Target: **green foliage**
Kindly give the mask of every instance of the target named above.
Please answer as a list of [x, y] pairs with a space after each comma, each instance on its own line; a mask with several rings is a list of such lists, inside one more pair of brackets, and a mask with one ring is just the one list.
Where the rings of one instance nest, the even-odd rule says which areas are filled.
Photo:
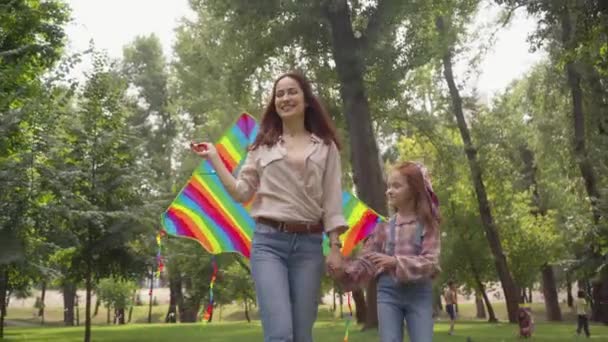
[[[222, 272], [221, 283], [225, 289], [220, 291], [220, 296], [222, 294], [221, 303], [230, 303], [236, 300], [243, 302], [254, 303], [256, 302], [256, 296], [254, 290], [253, 280], [250, 273], [250, 270], [247, 265], [243, 263], [233, 262]], [[240, 256], [235, 256], [235, 258], [240, 258]]]
[[137, 241], [145, 231], [143, 218], [145, 211], [142, 199], [146, 192], [142, 182], [146, 172], [133, 147], [140, 144], [136, 130], [127, 124], [131, 114], [125, 104], [126, 83], [111, 66], [103, 55], [94, 52], [94, 70], [88, 77], [75, 110], [61, 118], [57, 140], [51, 155], [51, 162], [57, 175], [50, 185], [56, 197], [62, 200], [61, 210], [63, 217], [58, 231], [75, 249], [71, 257], [65, 276], [76, 281], [83, 278], [86, 272], [90, 271], [99, 278], [115, 275], [140, 274], [145, 272], [145, 257], [138, 254]]
[[58, 0], [45, 1], [33, 0], [17, 0], [13, 1], [3, 1], [0, 5], [0, 27], [2, 31], [0, 42], [0, 113], [4, 113], [9, 109], [18, 109], [27, 100], [30, 89], [30, 85], [35, 84], [39, 76], [54, 65], [60, 59], [65, 41], [65, 35], [63, 27], [69, 20], [69, 10], [64, 1]]
[[133, 305], [133, 294], [138, 288], [134, 282], [112, 278], [106, 278], [100, 280], [96, 288], [96, 293], [107, 308], [123, 309]]

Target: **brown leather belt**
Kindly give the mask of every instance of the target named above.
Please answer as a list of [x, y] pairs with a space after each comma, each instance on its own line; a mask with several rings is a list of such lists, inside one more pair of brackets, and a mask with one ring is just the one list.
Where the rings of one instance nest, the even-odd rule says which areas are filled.
[[282, 222], [263, 217], [259, 217], [255, 219], [258, 222], [272, 227], [278, 230], [278, 231], [297, 234], [322, 233], [323, 231], [323, 227], [321, 223], [306, 223], [286, 222]]

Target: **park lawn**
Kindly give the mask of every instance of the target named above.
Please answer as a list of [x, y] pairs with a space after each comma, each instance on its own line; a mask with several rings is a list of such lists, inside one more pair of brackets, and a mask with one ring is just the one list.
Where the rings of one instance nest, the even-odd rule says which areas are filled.
[[[227, 322], [206, 324], [136, 324], [121, 326], [94, 326], [92, 332], [92, 340], [97, 342], [123, 342], [130, 341], [163, 342], [171, 341], [180, 342], [217, 342], [250, 340], [255, 341], [262, 341], [262, 335], [259, 320], [251, 323], [241, 322]], [[434, 341], [441, 342], [466, 341], [468, 336], [473, 341], [519, 341], [516, 335], [517, 326], [508, 324], [492, 324], [475, 321], [458, 322], [456, 333], [453, 337], [447, 335], [448, 326], [446, 322], [440, 322], [436, 324]], [[83, 327], [66, 327], [9, 327], [5, 329], [6, 341], [28, 341], [32, 342], [53, 341], [75, 342], [83, 340]], [[559, 323], [541, 323], [536, 325], [533, 341], [573, 341], [575, 337], [573, 324]], [[344, 323], [340, 321], [322, 320], [315, 325], [315, 341], [342, 341], [344, 330]], [[352, 327], [349, 342], [378, 341], [378, 337], [375, 331], [360, 332], [358, 327]], [[596, 325], [591, 325], [592, 340], [603, 341], [608, 341], [608, 327]]]
[[[33, 308], [21, 307], [9, 307], [7, 319], [13, 322], [22, 323], [25, 325], [40, 325], [40, 320], [36, 315], [37, 311]], [[216, 308], [214, 320], [218, 320], [224, 322], [232, 322], [243, 321], [246, 319], [244, 314], [242, 305], [233, 304], [231, 305], [223, 305], [221, 309]], [[46, 309], [45, 320], [45, 325], [52, 326], [63, 326], [63, 309], [60, 307], [50, 307]], [[459, 318], [463, 320], [475, 321], [475, 305], [471, 303], [459, 304]], [[143, 305], [141, 306], [135, 306], [132, 315], [132, 323], [147, 323], [148, 317], [148, 306]], [[156, 305], [152, 307], [152, 323], [163, 323], [168, 307], [167, 305]], [[545, 308], [543, 303], [534, 303], [529, 305], [531, 306], [534, 318], [536, 322], [545, 322]], [[504, 321], [507, 319], [506, 306], [504, 302], [493, 303], [494, 309], [499, 320]], [[107, 310], [101, 307], [97, 316], [92, 319], [93, 325], [107, 325]], [[562, 304], [562, 312], [564, 320], [574, 323], [576, 319], [572, 309]], [[319, 309], [319, 317], [322, 319], [330, 319], [333, 314], [330, 310], [330, 305], [322, 305]], [[84, 306], [79, 307], [79, 314], [80, 324], [84, 323]], [[258, 319], [257, 311], [254, 306], [249, 316], [253, 319]], [[445, 312], [440, 313], [441, 318], [445, 319], [447, 316]], [[345, 314], [348, 309], [345, 306], [343, 309]]]

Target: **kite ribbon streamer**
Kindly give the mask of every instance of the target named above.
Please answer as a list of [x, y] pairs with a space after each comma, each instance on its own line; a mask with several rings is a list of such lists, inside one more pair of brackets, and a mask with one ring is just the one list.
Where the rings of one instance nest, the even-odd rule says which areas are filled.
[[349, 315], [346, 320], [345, 334], [344, 337], [343, 342], [348, 342], [349, 332], [349, 328], [351, 324], [352, 320], [353, 310], [352, 312], [351, 300], [351, 296], [349, 291], [347, 294], [347, 300], [349, 311]]
[[157, 266], [156, 277], [159, 278], [164, 268], [164, 265], [162, 255], [162, 238], [166, 235], [165, 231], [161, 229], [157, 234], [156, 239], [157, 244], [158, 248], [157, 255]]
[[203, 317], [203, 321], [210, 322], [211, 322], [213, 312], [214, 300], [213, 290], [214, 286], [217, 276], [218, 268], [217, 263], [215, 257], [212, 257], [212, 262], [211, 260], [213, 270], [210, 283], [209, 290], [209, 296], [210, 296], [208, 304]]

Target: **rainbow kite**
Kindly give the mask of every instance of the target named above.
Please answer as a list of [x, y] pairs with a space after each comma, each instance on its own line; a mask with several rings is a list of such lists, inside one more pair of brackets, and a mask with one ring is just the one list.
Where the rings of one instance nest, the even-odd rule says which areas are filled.
[[[199, 165], [186, 185], [162, 216], [162, 224], [168, 235], [189, 238], [196, 240], [211, 254], [217, 254], [225, 252], [237, 252], [248, 258], [250, 252], [252, 236], [255, 223], [241, 203], [235, 202], [225, 189], [209, 162], [205, 160]], [[231, 128], [225, 132], [216, 145], [217, 150], [220, 157], [229, 170], [234, 173], [247, 154], [247, 148], [254, 141], [258, 128], [254, 118], [247, 114], [242, 114]]]
[[[345, 233], [339, 236], [343, 246], [342, 249], [342, 255], [350, 255], [357, 244], [370, 235], [377, 223], [378, 223], [384, 219], [374, 211], [366, 206], [364, 203], [348, 192], [343, 192], [342, 198], [343, 204], [343, 213], [349, 228]], [[325, 237], [324, 246], [324, 253], [328, 255], [329, 249], [328, 239]]]
[[[224, 188], [208, 161], [203, 161], [160, 219], [168, 235], [188, 238], [196, 240], [212, 255], [227, 252], [237, 252], [249, 259], [252, 239], [255, 223], [248, 213], [248, 207], [234, 201]], [[227, 168], [234, 174], [247, 154], [249, 145], [253, 142], [258, 131], [257, 122], [248, 114], [243, 112], [232, 127], [221, 137], [216, 145], [217, 151]], [[377, 223], [384, 219], [364, 204], [350, 193], [343, 192], [344, 215], [350, 227], [341, 237], [343, 244], [342, 254], [348, 255], [360, 241], [369, 235]], [[324, 251], [328, 250], [326, 240]]]

